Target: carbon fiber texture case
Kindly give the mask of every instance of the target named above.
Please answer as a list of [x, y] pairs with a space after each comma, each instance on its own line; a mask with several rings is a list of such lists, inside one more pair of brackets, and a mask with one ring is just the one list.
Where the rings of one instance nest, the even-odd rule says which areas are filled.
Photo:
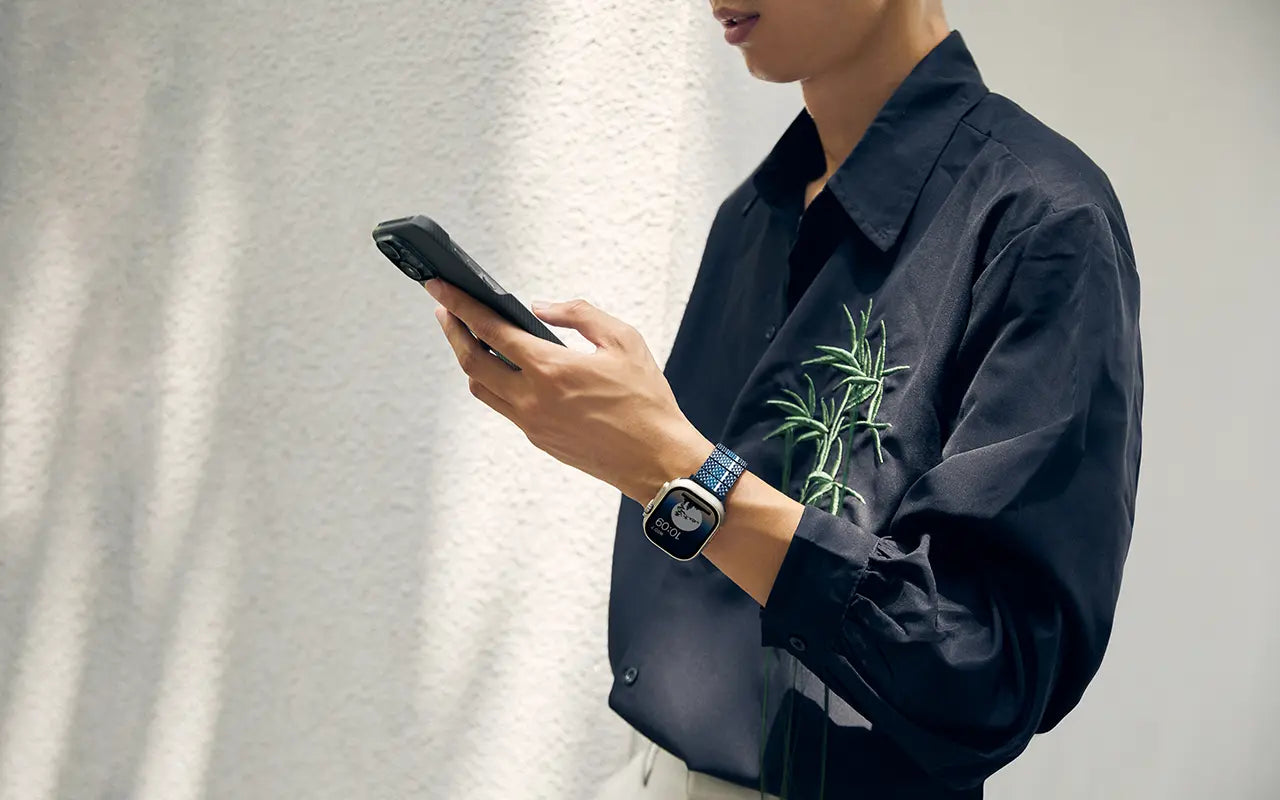
[[[521, 329], [552, 343], [563, 345], [562, 341], [523, 304], [503, 288], [451, 239], [445, 229], [424, 214], [381, 222], [374, 228], [372, 237], [379, 250], [406, 275], [418, 283], [434, 276], [458, 287]], [[516, 366], [504, 357], [510, 366]]]

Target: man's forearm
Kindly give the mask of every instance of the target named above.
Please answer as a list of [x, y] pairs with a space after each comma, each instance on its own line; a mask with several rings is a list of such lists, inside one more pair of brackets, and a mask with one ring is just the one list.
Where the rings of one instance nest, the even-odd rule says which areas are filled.
[[[725, 501], [725, 521], [701, 552], [722, 572], [763, 606], [766, 602], [793, 535], [805, 508], [748, 471], [743, 473]], [[648, 502], [666, 479], [694, 474], [715, 446], [691, 428], [652, 450], [655, 457], [636, 471], [641, 473], [634, 489], [628, 488], [627, 494], [642, 505]]]
[[724, 523], [701, 552], [722, 572], [748, 593], [762, 606], [766, 604], [774, 582], [805, 508], [750, 472], [744, 473], [728, 496]]

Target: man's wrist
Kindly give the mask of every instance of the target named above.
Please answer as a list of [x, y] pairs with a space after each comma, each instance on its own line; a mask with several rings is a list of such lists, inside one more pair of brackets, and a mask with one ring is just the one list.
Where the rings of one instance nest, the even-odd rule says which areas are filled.
[[653, 499], [664, 483], [674, 478], [692, 476], [713, 452], [716, 447], [689, 424], [667, 436], [659, 438], [650, 452], [645, 464], [637, 473], [634, 485], [624, 492], [643, 506]]
[[784, 558], [804, 512], [804, 506], [748, 471], [743, 474], [725, 503], [725, 522], [703, 548], [702, 555], [761, 605], [765, 606]]

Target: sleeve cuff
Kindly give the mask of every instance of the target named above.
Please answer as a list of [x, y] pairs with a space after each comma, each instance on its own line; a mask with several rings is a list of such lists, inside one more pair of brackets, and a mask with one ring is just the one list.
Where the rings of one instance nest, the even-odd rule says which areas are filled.
[[761, 614], [761, 644], [786, 649], [806, 661], [824, 661], [840, 638], [845, 615], [877, 541], [876, 537], [850, 521], [822, 511], [814, 506], [806, 506]]

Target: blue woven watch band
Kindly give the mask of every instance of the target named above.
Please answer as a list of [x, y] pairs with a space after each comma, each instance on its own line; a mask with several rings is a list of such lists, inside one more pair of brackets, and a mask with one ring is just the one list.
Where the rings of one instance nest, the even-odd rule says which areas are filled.
[[731, 489], [746, 468], [746, 461], [721, 444], [717, 444], [713, 452], [694, 475], [692, 479], [707, 489], [723, 502]]

